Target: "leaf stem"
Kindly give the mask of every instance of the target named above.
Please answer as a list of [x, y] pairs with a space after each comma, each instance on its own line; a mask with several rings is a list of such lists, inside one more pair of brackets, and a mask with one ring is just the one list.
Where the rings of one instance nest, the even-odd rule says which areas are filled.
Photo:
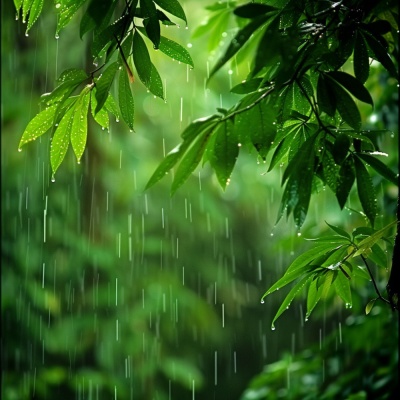
[[367, 269], [372, 281], [374, 287], [379, 299], [383, 301], [388, 304], [391, 304], [391, 302], [383, 297], [380, 292], [372, 273], [366, 259], [362, 254], [360, 255]]

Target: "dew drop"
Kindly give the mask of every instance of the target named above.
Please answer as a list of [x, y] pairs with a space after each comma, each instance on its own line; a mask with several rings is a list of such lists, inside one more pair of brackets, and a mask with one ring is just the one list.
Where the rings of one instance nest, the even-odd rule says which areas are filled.
[[55, 179], [54, 174], [51, 178], [51, 181], [54, 182], [55, 182]]
[[22, 152], [22, 148], [18, 148], [18, 152]]
[[271, 328], [271, 330], [275, 331], [274, 330], [276, 329], [274, 325], [272, 325]]
[[26, 31], [25, 34], [26, 37], [30, 36], [29, 35], [28, 31]]
[[264, 304], [265, 303], [264, 299], [261, 299], [261, 304]]
[[57, 34], [55, 34], [55, 39], [58, 40], [59, 39], [59, 35]]

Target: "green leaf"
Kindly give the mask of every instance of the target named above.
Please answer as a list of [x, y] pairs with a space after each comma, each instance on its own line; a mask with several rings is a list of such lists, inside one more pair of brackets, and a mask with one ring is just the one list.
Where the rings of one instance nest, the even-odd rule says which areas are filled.
[[368, 258], [369, 259], [379, 266], [386, 269], [388, 268], [388, 262], [387, 255], [377, 243], [374, 243], [371, 248], [371, 253], [369, 253]]
[[355, 157], [354, 159], [355, 163], [356, 176], [357, 182], [357, 189], [360, 201], [364, 211], [372, 226], [374, 226], [374, 221], [376, 216], [377, 210], [377, 202], [375, 189], [371, 177], [366, 168], [359, 158]]
[[162, 99], [164, 99], [164, 94], [162, 81], [160, 76], [157, 70], [153, 64], [151, 64], [151, 68], [150, 81], [148, 87], [151, 93], [158, 97]]
[[95, 111], [95, 115], [103, 107], [106, 101], [109, 94], [110, 89], [116, 73], [119, 67], [119, 62], [115, 61], [107, 67], [100, 77], [96, 80], [96, 92], [95, 92], [97, 103]]
[[85, 12], [82, 16], [80, 24], [80, 38], [82, 39], [85, 33], [89, 32], [91, 30], [99, 31], [106, 28], [111, 16], [117, 5], [117, 1], [113, 0], [104, 0], [100, 1], [96, 0], [91, 0], [91, 1]]
[[173, 15], [183, 20], [187, 23], [187, 21], [185, 13], [183, 9], [178, 0], [154, 0], [154, 2], [160, 6], [163, 9]]
[[398, 223], [397, 221], [393, 221], [387, 225], [369, 236], [358, 243], [358, 250], [354, 253], [353, 257], [363, 254], [364, 251], [372, 248], [373, 245], [383, 238], [387, 231]]
[[381, 63], [384, 68], [389, 72], [389, 74], [396, 78], [398, 77], [398, 73], [395, 66], [386, 49], [380, 42], [385, 41], [381, 36], [381, 41], [377, 40], [370, 32], [363, 30], [362, 35], [371, 51], [374, 58]]
[[359, 80], [351, 75], [347, 73], [340, 71], [332, 71], [327, 74], [341, 85], [355, 97], [359, 100], [373, 106], [373, 101], [371, 96], [369, 92]]
[[326, 74], [330, 81], [330, 85], [335, 95], [336, 99], [336, 106], [340, 115], [345, 122], [356, 131], [359, 131], [361, 127], [361, 116], [358, 108], [354, 101], [348, 93], [348, 92], [343, 89], [342, 86], [337, 83], [337, 81]]
[[210, 73], [209, 79], [230, 59], [239, 51], [252, 35], [260, 26], [268, 20], [268, 16], [262, 15], [252, 20], [251, 22], [241, 29], [239, 31], [232, 40], [225, 52], [223, 56], [218, 60], [216, 64], [213, 68]]
[[71, 143], [78, 162], [79, 163], [86, 146], [87, 136], [87, 124], [88, 126], [87, 117], [88, 111], [90, 98], [90, 94], [91, 86], [87, 86], [87, 87], [83, 89], [78, 99], [75, 104], [74, 109], [74, 113], [72, 125], [71, 130]]
[[259, 16], [268, 12], [275, 11], [277, 9], [266, 4], [253, 3], [249, 3], [236, 7], [234, 11], [234, 14], [242, 18], [255, 18]]
[[355, 173], [354, 160], [352, 156], [348, 156], [342, 164], [339, 171], [339, 176], [337, 182], [336, 196], [339, 203], [340, 208], [343, 209], [355, 180]]
[[212, 167], [215, 171], [219, 182], [222, 188], [225, 189], [227, 184], [229, 184], [230, 177], [238, 156], [239, 152], [238, 139], [232, 121], [228, 119], [219, 124], [214, 130], [213, 137], [214, 135], [213, 147], [210, 152], [209, 160]]
[[326, 224], [340, 236], [348, 240], [349, 241], [351, 241], [351, 235], [349, 233], [342, 229], [336, 226], [334, 226], [330, 224], [325, 221]]
[[47, 132], [49, 129], [53, 127], [55, 121], [54, 121], [57, 109], [57, 105], [53, 105], [46, 108], [37, 114], [28, 124], [24, 131], [19, 143], [18, 148], [19, 150], [24, 145], [36, 139], [40, 136]]
[[27, 29], [26, 32], [28, 32], [37, 20], [41, 13], [43, 8], [44, 0], [33, 0], [32, 4], [29, 11], [29, 17], [27, 25]]
[[117, 104], [114, 98], [110, 92], [106, 100], [105, 105], [106, 110], [115, 116], [117, 122], [119, 122], [120, 118], [120, 112], [119, 112]]
[[319, 301], [321, 297], [321, 285], [318, 285], [319, 280], [318, 275], [320, 274], [313, 274], [313, 279], [310, 283], [308, 290], [307, 299], [307, 310], [305, 318], [307, 321], [311, 313]]
[[56, 172], [66, 155], [70, 141], [70, 137], [74, 119], [74, 114], [75, 110], [73, 106], [70, 107], [61, 120], [53, 136], [50, 149], [50, 157], [52, 172], [53, 180]]
[[214, 123], [209, 128], [204, 130], [194, 143], [189, 149], [181, 160], [176, 172], [171, 188], [171, 194], [174, 194], [179, 187], [185, 182], [198, 165], [202, 157], [211, 134], [214, 128]]
[[340, 133], [336, 138], [333, 147], [333, 156], [336, 163], [340, 165], [345, 160], [347, 155], [350, 148], [351, 142], [348, 135], [344, 133]]
[[271, 324], [271, 329], [275, 329], [274, 323], [283, 312], [288, 309], [295, 296], [299, 294], [299, 293], [306, 285], [312, 278], [313, 274], [308, 274], [300, 279], [294, 286], [287, 295], [281, 305], [274, 317]]
[[254, 106], [236, 115], [235, 118], [234, 128], [241, 144], [251, 143], [257, 150], [260, 156], [265, 160], [274, 140], [276, 133], [276, 124], [275, 123], [276, 113], [271, 103], [267, 101], [261, 101]]
[[22, 18], [23, 22], [26, 22], [26, 19], [28, 15], [33, 2], [33, 0], [23, 0], [22, 3]]
[[160, 26], [157, 11], [154, 2], [151, 0], [141, 0], [140, 3], [142, 12], [144, 17], [146, 17], [144, 21], [145, 21], [145, 29], [148, 36], [153, 43], [155, 49], [159, 49], [160, 37]]
[[171, 58], [180, 62], [182, 62], [191, 66], [194, 67], [193, 61], [189, 53], [186, 49], [176, 42], [165, 37], [161, 36], [159, 46], [159, 50]]
[[71, 68], [66, 70], [61, 74], [57, 80], [58, 86], [50, 93], [46, 93], [41, 96], [41, 102], [47, 105], [53, 104], [57, 102], [62, 102], [71, 95], [72, 92], [81, 84], [89, 78], [86, 72], [80, 69]]
[[317, 88], [317, 96], [318, 104], [320, 111], [324, 112], [332, 117], [335, 115], [336, 109], [336, 97], [332, 87], [329, 82], [324, 76], [324, 74], [320, 74], [318, 79]]
[[325, 254], [331, 251], [337, 247], [336, 244], [329, 243], [320, 243], [309, 250], [303, 253], [294, 260], [285, 273], [283, 277], [282, 277], [269, 288], [264, 294], [262, 298], [266, 297], [273, 292], [285, 286], [289, 283], [298, 278], [303, 274], [312, 270], [313, 266], [309, 265], [311, 262], [323, 254]]
[[398, 186], [398, 174], [397, 174], [392, 170], [384, 163], [378, 159], [368, 154], [364, 153], [357, 153], [357, 156], [363, 160], [369, 165], [377, 172], [383, 177], [387, 179], [390, 182]]
[[263, 78], [255, 78], [248, 80], [236, 85], [230, 90], [232, 93], [241, 94], [246, 94], [254, 92], [258, 90], [260, 86], [263, 81]]
[[134, 131], [134, 101], [129, 80], [128, 75], [125, 69], [120, 71], [119, 79], [118, 94], [119, 106], [121, 113], [122, 117], [130, 129]]
[[365, 308], [365, 312], [367, 316], [371, 311], [374, 305], [376, 300], [377, 300], [377, 298], [373, 298], [375, 299], [370, 300], [367, 304]]
[[338, 272], [338, 273], [335, 280], [334, 279], [333, 285], [339, 297], [345, 302], [346, 308], [351, 308], [352, 306], [352, 298], [350, 286], [350, 280], [346, 277], [344, 273], [340, 272]]
[[87, 0], [77, 0], [73, 1], [65, 0], [61, 0], [57, 3], [61, 6], [55, 10], [59, 13], [56, 31], [56, 36], [59, 34], [60, 30], [66, 26], [70, 22], [72, 18], [79, 9]]
[[95, 94], [96, 89], [95, 86], [90, 97], [91, 101], [91, 112], [94, 119], [103, 129], [109, 129], [109, 124], [110, 126], [109, 120], [109, 116], [107, 111], [105, 107], [101, 108], [97, 114], [95, 114], [95, 110], [97, 105], [97, 102]]
[[365, 83], [367, 81], [369, 74], [369, 58], [368, 53], [367, 46], [363, 37], [358, 31], [355, 42], [354, 53], [353, 61], [354, 73], [356, 77], [361, 83]]
[[197, 137], [201, 136], [204, 131], [211, 129], [217, 124], [216, 116], [212, 116], [208, 118], [200, 119], [195, 121], [186, 128], [181, 135], [183, 142], [176, 147], [170, 152], [167, 155], [157, 168], [146, 185], [145, 189], [148, 189], [165, 176], [178, 162], [182, 157], [189, 147]]

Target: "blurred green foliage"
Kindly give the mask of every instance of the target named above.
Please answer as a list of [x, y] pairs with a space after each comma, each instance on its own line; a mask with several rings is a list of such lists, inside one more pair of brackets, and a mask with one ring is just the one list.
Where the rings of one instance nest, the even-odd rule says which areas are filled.
[[[323, 218], [346, 228], [365, 219], [349, 209], [339, 214], [337, 203], [323, 188], [309, 206], [313, 213], [302, 229], [301, 236], [293, 235], [293, 221], [282, 221], [274, 227], [280, 193], [280, 171], [266, 174], [266, 164], [256, 161], [253, 154], [242, 154], [225, 193], [207, 167], [194, 173], [173, 199], [168, 195], [172, 176], [144, 193], [143, 188], [164, 153], [176, 145], [178, 135], [188, 123], [220, 106], [227, 107], [237, 101], [234, 94], [223, 95], [241, 76], [227, 73], [205, 88], [205, 78], [213, 57], [224, 47], [229, 25], [213, 36], [213, 55], [200, 37], [190, 37], [196, 22], [189, 21], [189, 30], [168, 26], [170, 37], [189, 46], [196, 69], [179, 64], [163, 63], [162, 53], [156, 55], [161, 77], [165, 77], [166, 104], [137, 85], [134, 92], [136, 107], [135, 133], [113, 120], [108, 131], [90, 124], [88, 146], [80, 165], [69, 152], [55, 182], [51, 182], [48, 137], [17, 152], [21, 132], [38, 110], [39, 94], [52, 90], [60, 71], [69, 66], [84, 68], [93, 61], [84, 57], [87, 41], [80, 41], [76, 20], [55, 39], [56, 23], [53, 15], [43, 15], [25, 38], [23, 27], [15, 20], [12, 2], [2, 2], [2, 89], [1, 144], [2, 180], [2, 398], [7, 400], [36, 398], [127, 399], [230, 399], [249, 398], [252, 389], [279, 398], [304, 398], [303, 388], [312, 386], [310, 396], [325, 393], [328, 399], [358, 393], [386, 398], [397, 382], [397, 322], [384, 310], [374, 307], [372, 318], [351, 317], [363, 312], [372, 290], [356, 282], [353, 310], [345, 310], [330, 297], [306, 325], [302, 303], [289, 309], [273, 332], [269, 326], [284, 293], [279, 293], [262, 306], [259, 300], [265, 289], [279, 277], [297, 252], [307, 248], [302, 238], [323, 234], [326, 228]], [[370, 121], [370, 127], [396, 129], [396, 94], [391, 85], [382, 85], [388, 78], [378, 67], [370, 83], [373, 96], [383, 103], [375, 108], [376, 121]], [[382, 224], [394, 213], [396, 194], [391, 184], [376, 182], [383, 194]], [[186, 0], [185, 11], [199, 21], [207, 15], [202, 3]], [[386, 271], [376, 270], [381, 288], [385, 283]], [[384, 139], [394, 148], [398, 136]], [[266, 365], [266, 373], [252, 380]]]

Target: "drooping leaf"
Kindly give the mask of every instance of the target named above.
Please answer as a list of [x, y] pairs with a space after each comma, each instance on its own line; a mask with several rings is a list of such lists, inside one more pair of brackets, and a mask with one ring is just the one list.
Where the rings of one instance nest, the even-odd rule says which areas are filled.
[[332, 71], [327, 74], [335, 80], [340, 84], [355, 97], [359, 100], [373, 106], [373, 101], [371, 96], [369, 92], [358, 79], [347, 73], [340, 71]]
[[249, 19], [255, 18], [259, 16], [268, 12], [275, 11], [276, 11], [276, 8], [266, 4], [254, 3], [249, 3], [236, 7], [234, 11], [234, 14], [242, 18], [251, 18]]
[[41, 13], [43, 8], [44, 0], [33, 0], [29, 12], [29, 17], [27, 25], [27, 29], [26, 32], [28, 32], [37, 20]]
[[336, 99], [335, 94], [331, 86], [327, 80], [324, 76], [324, 74], [320, 74], [317, 85], [317, 98], [319, 109], [327, 114], [332, 117], [335, 115], [336, 109]]
[[288, 309], [295, 296], [299, 294], [304, 288], [308, 282], [312, 279], [312, 274], [307, 274], [298, 281], [293, 287], [287, 295], [279, 308], [272, 321], [271, 326], [272, 329], [275, 329], [274, 323], [283, 312]]
[[179, 161], [196, 138], [198, 138], [204, 131], [212, 129], [217, 123], [216, 115], [211, 117], [197, 120], [190, 124], [183, 132], [181, 136], [184, 141], [167, 154], [167, 155], [157, 168], [149, 180], [145, 188], [148, 189], [165, 176]]
[[209, 79], [230, 59], [239, 51], [248, 40], [251, 36], [261, 25], [267, 21], [268, 17], [263, 15], [251, 20], [251, 22], [241, 29], [239, 31], [232, 40], [225, 52], [223, 56], [218, 60], [216, 64], [213, 68], [210, 73]]
[[107, 99], [112, 84], [116, 73], [119, 67], [119, 62], [115, 61], [107, 67], [100, 77], [96, 80], [96, 92], [95, 92], [97, 103], [95, 111], [95, 115], [103, 107]]
[[90, 91], [91, 87], [87, 85], [87, 87], [83, 89], [78, 99], [75, 104], [73, 114], [74, 112], [71, 130], [71, 144], [77, 159], [78, 163], [79, 163], [86, 146], [87, 136], [87, 128], [88, 124], [87, 119], [90, 97]]
[[354, 68], [354, 73], [356, 77], [361, 83], [365, 83], [367, 81], [369, 74], [369, 58], [368, 53], [367, 46], [363, 37], [361, 34], [357, 33], [354, 50], [353, 64]]
[[336, 80], [330, 77], [330, 75], [325, 75], [329, 77], [330, 82], [330, 86], [335, 94], [336, 100], [336, 106], [342, 119], [351, 127], [355, 130], [359, 131], [361, 127], [361, 116], [358, 108], [354, 101], [351, 97], [346, 90], [344, 90], [340, 84], [338, 84]]
[[350, 234], [341, 228], [336, 226], [332, 225], [325, 221], [326, 224], [340, 236], [350, 241], [351, 241], [351, 238]]
[[160, 26], [157, 11], [153, 0], [141, 0], [140, 3], [142, 12], [145, 19], [145, 24], [144, 22], [146, 32], [148, 37], [149, 37], [153, 44], [155, 49], [159, 49], [160, 37]]
[[56, 172], [65, 157], [69, 146], [70, 138], [74, 117], [74, 108], [72, 105], [64, 115], [61, 120], [53, 136], [50, 149], [50, 159], [52, 171], [53, 179]]
[[119, 106], [121, 113], [123, 119], [131, 130], [134, 130], [134, 101], [129, 80], [127, 72], [125, 70], [121, 70], [119, 75], [118, 96]]
[[386, 70], [394, 77], [398, 77], [398, 73], [394, 64], [388, 53], [386, 48], [382, 44], [381, 42], [386, 40], [382, 39], [381, 41], [377, 40], [376, 36], [372, 35], [370, 32], [363, 30], [362, 35], [366, 42], [374, 58], [381, 63]]
[[91, 30], [101, 31], [106, 28], [115, 9], [117, 5], [117, 1], [113, 0], [105, 0], [99, 1], [95, 0], [91, 0], [89, 5], [82, 17], [80, 24], [80, 38], [82, 39], [83, 35]]
[[398, 175], [384, 163], [375, 157], [366, 153], [357, 153], [357, 156], [362, 159], [383, 177], [387, 179], [390, 182], [398, 186]]
[[235, 85], [231, 90], [232, 93], [241, 94], [246, 94], [254, 92], [259, 88], [263, 80], [263, 78], [254, 78], [247, 81], [244, 81], [239, 84]]
[[367, 316], [371, 311], [374, 305], [376, 300], [378, 299], [375, 298], [371, 300], [367, 303], [367, 304], [365, 308], [365, 312]]
[[355, 157], [354, 162], [356, 173], [357, 185], [357, 189], [360, 201], [363, 209], [372, 226], [374, 226], [374, 223], [377, 211], [377, 205], [376, 192], [373, 184], [372, 179], [363, 163], [359, 158]]
[[72, 18], [79, 9], [87, 0], [65, 1], [61, 1], [61, 0], [57, 3], [61, 6], [55, 9], [59, 13], [56, 31], [56, 35], [58, 35], [61, 29], [68, 25]]
[[333, 152], [332, 152], [335, 162], [340, 165], [344, 161], [347, 156], [348, 152], [350, 148], [351, 142], [348, 135], [344, 133], [339, 133], [339, 135], [337, 136], [333, 145]]
[[184, 47], [172, 40], [162, 36], [161, 37], [159, 45], [159, 50], [171, 58], [180, 62], [182, 62], [191, 66], [194, 67], [193, 61], [188, 51]]
[[211, 165], [215, 172], [219, 182], [222, 188], [225, 189], [228, 183], [239, 153], [238, 138], [231, 120], [228, 119], [218, 124], [213, 133], [214, 139], [212, 148], [210, 150], [210, 156], [208, 157]]
[[355, 173], [354, 160], [352, 156], [350, 156], [345, 159], [340, 168], [337, 183], [336, 196], [339, 203], [340, 208], [343, 209], [355, 180]]
[[333, 283], [333, 285], [335, 289], [338, 296], [344, 301], [347, 308], [351, 308], [352, 306], [352, 298], [350, 284], [350, 279], [347, 278], [344, 273], [340, 272], [339, 272], [336, 277], [336, 278]]
[[160, 6], [163, 9], [173, 15], [183, 20], [187, 23], [187, 21], [185, 13], [181, 5], [178, 0], [154, 0], [154, 2]]
[[207, 143], [214, 128], [214, 123], [209, 128], [204, 130], [193, 144], [183, 156], [176, 171], [173, 182], [171, 186], [171, 194], [174, 194], [179, 187], [184, 183], [199, 164], [207, 145]]
[[110, 126], [108, 111], [107, 113], [106, 107], [101, 108], [97, 114], [95, 114], [95, 110], [97, 105], [97, 102], [95, 94], [96, 88], [94, 88], [90, 97], [91, 102], [90, 100], [91, 113], [95, 121], [104, 129], [109, 129], [109, 124]]

